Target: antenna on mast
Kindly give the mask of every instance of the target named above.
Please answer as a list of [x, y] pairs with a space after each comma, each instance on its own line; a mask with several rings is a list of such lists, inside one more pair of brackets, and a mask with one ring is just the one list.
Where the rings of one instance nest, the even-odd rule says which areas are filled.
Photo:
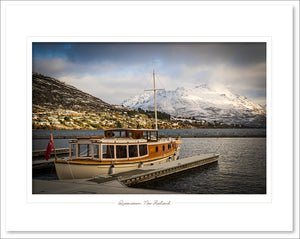
[[144, 91], [153, 91], [154, 93], [154, 97], [155, 113], [155, 122], [156, 130], [158, 130], [157, 117], [157, 111], [156, 96], [156, 91], [159, 90], [166, 90], [164, 89], [156, 89], [155, 86], [155, 71], [153, 68], [153, 89], [147, 90]]

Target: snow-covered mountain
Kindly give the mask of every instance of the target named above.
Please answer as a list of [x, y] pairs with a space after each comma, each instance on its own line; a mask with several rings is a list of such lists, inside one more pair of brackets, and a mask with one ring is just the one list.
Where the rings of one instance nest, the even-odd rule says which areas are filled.
[[[182, 87], [172, 91], [157, 91], [157, 105], [158, 111], [166, 112], [175, 117], [182, 117], [186, 118], [191, 117], [195, 117], [195, 119], [201, 119], [209, 121], [214, 121], [232, 124], [241, 124], [247, 126], [266, 127], [266, 108], [252, 102], [245, 97], [231, 93], [229, 90], [221, 89], [223, 90], [215, 90], [205, 85], [201, 85], [193, 88], [186, 88]], [[146, 92], [123, 101], [123, 106], [134, 109], [154, 110], [154, 97], [152, 92]]]

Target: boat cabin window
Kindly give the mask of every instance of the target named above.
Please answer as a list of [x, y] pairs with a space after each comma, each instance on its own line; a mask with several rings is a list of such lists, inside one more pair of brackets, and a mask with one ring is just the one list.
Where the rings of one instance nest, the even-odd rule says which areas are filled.
[[102, 145], [102, 157], [105, 158], [114, 158], [114, 145]]
[[99, 158], [99, 145], [95, 144], [94, 145], [94, 151], [93, 149], [94, 153], [93, 157], [95, 158]]
[[132, 132], [130, 130], [128, 133], [128, 137], [132, 138], [130, 137], [132, 137]]
[[129, 157], [138, 157], [138, 152], [137, 145], [129, 145]]
[[70, 156], [71, 158], [75, 158], [76, 156], [76, 144], [71, 144], [71, 150], [70, 154], [71, 152]]
[[155, 150], [156, 148], [156, 152], [158, 152], [158, 146], [156, 146]]
[[147, 145], [145, 144], [141, 145], [139, 145], [139, 150], [140, 156], [143, 156], [148, 154], [147, 149]]
[[123, 146], [117, 145], [116, 148], [116, 157], [119, 158], [127, 158], [127, 146]]
[[162, 149], [163, 147], [163, 151], [165, 151], [165, 145], [163, 145]]
[[143, 139], [148, 140], [148, 131], [143, 131]]
[[156, 141], [157, 139], [157, 132], [155, 131], [152, 131], [148, 133], [151, 133], [151, 138], [149, 139]]
[[114, 130], [112, 135], [116, 137], [125, 137], [126, 136], [126, 132], [122, 130]]
[[91, 157], [91, 145], [89, 144], [78, 144], [78, 156], [81, 157]]

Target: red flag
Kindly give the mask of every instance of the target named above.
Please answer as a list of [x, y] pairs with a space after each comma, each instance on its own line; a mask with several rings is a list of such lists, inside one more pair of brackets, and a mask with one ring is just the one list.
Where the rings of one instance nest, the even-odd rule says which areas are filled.
[[46, 160], [48, 160], [50, 158], [51, 150], [54, 149], [54, 145], [52, 133], [51, 133], [49, 142], [46, 150], [45, 155]]

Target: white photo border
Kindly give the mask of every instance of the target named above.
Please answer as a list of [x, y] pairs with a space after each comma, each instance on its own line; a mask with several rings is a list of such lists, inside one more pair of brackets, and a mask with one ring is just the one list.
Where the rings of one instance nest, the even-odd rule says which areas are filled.
[[[185, 15], [188, 19], [181, 18], [180, 29], [183, 29], [181, 24], [190, 23], [188, 15], [199, 11], [204, 14], [203, 8], [209, 14], [217, 14], [230, 18], [224, 18], [224, 22], [231, 23], [235, 20], [222, 10], [240, 11], [241, 22], [249, 25], [249, 13], [256, 12], [255, 19], [252, 19], [253, 28], [237, 30], [235, 26], [228, 25], [223, 29], [218, 29], [217, 34], [207, 27], [201, 28], [201, 32], [186, 30], [182, 30], [177, 37], [182, 39], [192, 35], [200, 39], [210, 39], [202, 36], [210, 36], [220, 43], [220, 35], [228, 39], [249, 39], [260, 38], [267, 43], [268, 50], [267, 65], [267, 77], [268, 127], [267, 138], [272, 139], [272, 143], [268, 140], [268, 151], [272, 150], [272, 164], [268, 156], [268, 179], [272, 175], [271, 180], [267, 180], [267, 196], [234, 199], [229, 195], [223, 202], [201, 195], [204, 201], [197, 199], [190, 204], [178, 204], [162, 208], [126, 208], [116, 205], [113, 198], [113, 204], [98, 205], [98, 195], [78, 195], [74, 200], [72, 195], [63, 197], [55, 195], [31, 195], [30, 174], [31, 166], [31, 123], [29, 131], [28, 125], [31, 121], [31, 114], [28, 110], [28, 104], [32, 102], [28, 93], [31, 89], [28, 81], [32, 79], [31, 70], [30, 50], [29, 45], [38, 38], [47, 40], [61, 39], [64, 34], [66, 39], [75, 38], [76, 29], [71, 28], [69, 34], [64, 33], [63, 25], [59, 25], [59, 19], [53, 20], [53, 24], [57, 29], [48, 29], [38, 28], [28, 24], [34, 22], [30, 14], [41, 15], [35, 10], [48, 8], [46, 14], [51, 16], [54, 11], [56, 18], [61, 17], [63, 9], [68, 9], [72, 4], [77, 8], [85, 8], [94, 13], [95, 9], [101, 9], [105, 6], [107, 13], [116, 14], [113, 10], [117, 9], [120, 20], [127, 3], [97, 3], [93, 2], [81, 3], [54, 2], [50, 4], [32, 2], [24, 6], [18, 2], [4, 4], [4, 23], [1, 22], [1, 32], [5, 32], [4, 45], [4, 54], [0, 56], [3, 68], [1, 78], [5, 80], [1, 85], [1, 158], [5, 160], [1, 162], [1, 200], [5, 205], [5, 216], [0, 218], [5, 220], [5, 232], [60, 231], [194, 231], [212, 232], [221, 231], [225, 232], [236, 231], [283, 231], [288, 232], [293, 230], [292, 179], [293, 172], [292, 163], [292, 138], [293, 132], [292, 125], [292, 102], [291, 95], [293, 91], [292, 72], [292, 13], [293, 9], [292, 5], [286, 4], [267, 6], [255, 3], [245, 8], [246, 4], [238, 4], [232, 3], [231, 7], [191, 2], [183, 3], [173, 2], [173, 6], [188, 10]], [[123, 35], [127, 40], [137, 31], [137, 27], [131, 27], [127, 37], [122, 29], [117, 29], [116, 34], [105, 26], [101, 38], [106, 41], [110, 38], [116, 39]], [[137, 6], [139, 10], [144, 10], [145, 6], [162, 11], [169, 7], [172, 2], [159, 3], [155, 2], [139, 3], [130, 2], [131, 8]], [[8, 152], [14, 152], [15, 133], [19, 134], [18, 141], [27, 143], [19, 147], [19, 152], [26, 152], [27, 160], [22, 157], [15, 159]], [[274, 126], [279, 126], [279, 108], [291, 125], [286, 126], [284, 132]], [[147, 215], [146, 224], [138, 220], [134, 226], [130, 223], [141, 210]], [[131, 39], [150, 38], [152, 42], [155, 37], [159, 38], [152, 29], [148, 36], [144, 30], [138, 36]], [[71, 219], [78, 216], [92, 220], [88, 224], [71, 223]], [[127, 216], [128, 220], [123, 225], [112, 223], [117, 215]], [[83, 25], [79, 25], [84, 39], [94, 34], [89, 34]], [[37, 18], [36, 25], [49, 24], [49, 20]], [[165, 38], [174, 38], [175, 30], [171, 24], [171, 29]], [[26, 116], [26, 122], [20, 122], [15, 118], [19, 114]], [[101, 195], [105, 202], [109, 202], [114, 195]], [[164, 24], [157, 25], [158, 35], [162, 35]], [[24, 16], [23, 21], [16, 24], [15, 15]], [[185, 220], [179, 224], [177, 220], [178, 214], [182, 217], [191, 219]], [[117, 19], [110, 19], [109, 25], [115, 28]], [[65, 11], [70, 19], [76, 21], [72, 12]], [[268, 116], [270, 102], [272, 102], [272, 118]], [[214, 22], [207, 22], [210, 28], [215, 27], [218, 19]], [[11, 94], [19, 95], [17, 100], [24, 99], [20, 102], [16, 102]], [[286, 159], [286, 164], [279, 166], [278, 160]], [[101, 208], [101, 214], [93, 215], [96, 208]], [[283, 85], [279, 84], [279, 77], [286, 78]], [[42, 221], [43, 215], [47, 215], [47, 219], [51, 224]], [[146, 195], [151, 199], [157, 199], [157, 195]], [[202, 217], [198, 218], [196, 213], [200, 208]], [[98, 215], [106, 215], [106, 220], [99, 219]], [[84, 22], [88, 22], [90, 16], [86, 13]], [[272, 68], [269, 67], [269, 53], [272, 60]], [[135, 198], [143, 199], [145, 195], [135, 195]], [[235, 216], [244, 214], [243, 221]], [[133, 195], [121, 195], [122, 198], [129, 198]], [[282, 169], [283, 179], [277, 174]], [[285, 221], [278, 221], [279, 214]], [[21, 28], [22, 24], [27, 25], [28, 29]], [[13, 125], [20, 125], [21, 128], [15, 129]], [[221, 34], [227, 29], [229, 35]], [[269, 23], [269, 29], [262, 29]], [[167, 17], [175, 17], [170, 12]], [[272, 88], [270, 85], [271, 73], [272, 75]], [[284, 141], [280, 141], [277, 137], [283, 137]], [[202, 16], [194, 18], [201, 21]], [[281, 92], [284, 96], [279, 100]], [[258, 212], [263, 213], [258, 218]], [[271, 123], [273, 127], [269, 133]], [[16, 217], [15, 210], [20, 217]], [[18, 114], [13, 109], [18, 109]], [[59, 212], [59, 218], [55, 212]], [[279, 186], [282, 182], [284, 187]]]

